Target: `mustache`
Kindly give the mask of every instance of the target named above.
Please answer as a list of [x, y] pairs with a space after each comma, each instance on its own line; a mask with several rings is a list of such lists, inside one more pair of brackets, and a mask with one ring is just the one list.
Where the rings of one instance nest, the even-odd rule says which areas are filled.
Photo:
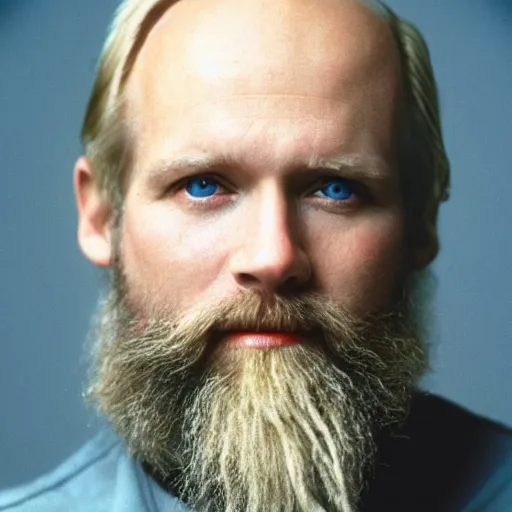
[[[215, 303], [199, 303], [181, 314], [170, 312], [164, 308], [152, 309], [144, 315], [142, 322], [144, 329], [158, 329], [161, 336], [167, 329], [179, 338], [186, 333], [193, 333], [198, 340], [206, 343], [209, 338], [215, 338], [227, 332], [273, 332], [326, 334], [333, 330], [348, 337], [371, 322], [370, 318], [364, 319], [355, 317], [335, 302], [319, 294], [311, 293], [293, 297], [276, 296], [269, 298], [251, 290], [247, 290], [231, 297], [227, 297]], [[141, 316], [137, 314], [125, 303], [121, 309], [130, 313], [129, 324], [141, 334]], [[125, 302], [127, 295], [121, 292], [117, 299]]]
[[218, 309], [215, 313], [216, 319], [210, 328], [219, 331], [292, 332], [305, 332], [317, 330], [321, 328], [319, 309], [325, 312], [328, 302], [323, 296], [310, 294], [300, 297], [286, 298], [277, 296], [270, 299], [266, 298], [254, 292], [249, 291], [233, 298], [228, 299], [220, 303]]

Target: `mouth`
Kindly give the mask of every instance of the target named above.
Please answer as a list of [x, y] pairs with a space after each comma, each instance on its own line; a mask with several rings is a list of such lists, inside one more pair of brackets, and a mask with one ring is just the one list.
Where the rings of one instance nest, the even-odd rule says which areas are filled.
[[235, 331], [227, 333], [223, 337], [223, 341], [227, 343], [232, 347], [236, 348], [257, 349], [265, 349], [276, 348], [304, 343], [304, 336], [297, 332], [281, 332], [273, 331], [267, 332]]

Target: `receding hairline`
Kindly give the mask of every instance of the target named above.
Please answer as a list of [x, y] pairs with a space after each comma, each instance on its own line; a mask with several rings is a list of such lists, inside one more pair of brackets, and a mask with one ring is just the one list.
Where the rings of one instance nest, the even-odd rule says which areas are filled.
[[[84, 147], [88, 147], [89, 143], [95, 139], [99, 132], [105, 116], [121, 119], [126, 113], [127, 99], [125, 95], [125, 85], [131, 75], [138, 58], [148, 38], [157, 24], [168, 11], [177, 4], [187, 0], [125, 0], [118, 7], [100, 58], [100, 66], [97, 71], [96, 81], [81, 131], [81, 139]], [[394, 46], [398, 48], [391, 29], [392, 13], [380, 0], [351, 0], [356, 3], [364, 6], [376, 13], [390, 31]]]
[[[188, 0], [156, 0], [140, 21], [137, 32], [122, 65], [122, 70], [118, 84], [117, 95], [121, 94], [134, 68], [138, 58], [150, 35], [155, 27], [166, 13], [174, 6]], [[381, 19], [389, 33], [394, 45], [396, 46], [394, 39], [389, 26], [389, 10], [378, 0], [349, 0], [368, 8]]]

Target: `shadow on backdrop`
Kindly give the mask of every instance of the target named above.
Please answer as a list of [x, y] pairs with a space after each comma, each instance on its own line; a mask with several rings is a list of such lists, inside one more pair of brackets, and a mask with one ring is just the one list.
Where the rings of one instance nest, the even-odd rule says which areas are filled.
[[0, 0], [0, 27], [5, 24], [12, 20], [13, 15], [18, 14], [22, 11], [27, 9], [33, 2], [33, 0]]
[[492, 0], [492, 4], [496, 9], [497, 12], [501, 12], [503, 19], [512, 21], [512, 0]]
[[507, 34], [510, 34], [510, 29], [512, 22], [512, 0], [480, 0], [481, 5], [490, 12], [497, 22], [498, 22], [507, 29]]

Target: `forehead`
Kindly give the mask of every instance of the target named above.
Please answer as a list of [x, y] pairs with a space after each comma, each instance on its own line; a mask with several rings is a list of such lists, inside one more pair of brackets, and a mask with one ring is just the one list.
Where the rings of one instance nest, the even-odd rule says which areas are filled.
[[[399, 60], [392, 36], [384, 21], [370, 9], [353, 0], [181, 0], [165, 12], [152, 29], [140, 50], [126, 85], [129, 108], [137, 126], [139, 139], [144, 139], [144, 144], [154, 145], [158, 134], [200, 133], [211, 138], [217, 126], [227, 127], [227, 118], [267, 118], [326, 119], [335, 124], [337, 114], [355, 130], [372, 124], [386, 136], [392, 132], [395, 107], [400, 90]], [[197, 130], [199, 125], [213, 127], [209, 130]]]
[[127, 85], [130, 98], [135, 100], [168, 99], [178, 107], [231, 94], [257, 94], [262, 93], [315, 95], [328, 98], [340, 97], [343, 88], [377, 85], [395, 89], [399, 71], [399, 60], [391, 32], [383, 20], [372, 10], [355, 0], [181, 0], [166, 11], [152, 28], [138, 54]]

